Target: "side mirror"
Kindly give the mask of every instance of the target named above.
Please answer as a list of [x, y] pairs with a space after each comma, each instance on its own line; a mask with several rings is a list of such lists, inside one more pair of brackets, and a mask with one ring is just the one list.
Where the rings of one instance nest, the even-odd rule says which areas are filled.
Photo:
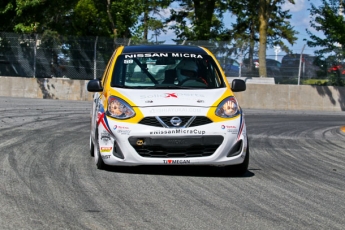
[[103, 88], [101, 84], [101, 80], [99, 79], [93, 79], [95, 80], [90, 80], [87, 85], [87, 90], [90, 92], [102, 92], [103, 90]]
[[232, 82], [231, 86], [231, 90], [234, 92], [238, 92], [245, 91], [246, 89], [246, 84], [244, 80], [238, 79], [234, 79]]

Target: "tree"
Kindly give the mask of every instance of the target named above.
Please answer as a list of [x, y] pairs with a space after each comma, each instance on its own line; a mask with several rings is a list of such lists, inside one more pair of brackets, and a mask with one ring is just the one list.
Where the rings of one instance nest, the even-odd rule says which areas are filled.
[[0, 31], [12, 31], [12, 29], [16, 20], [16, 15], [15, 10], [16, 4], [16, 0], [9, 0], [7, 1], [0, 1], [0, 22], [1, 20], [0, 27]]
[[148, 34], [149, 30], [153, 30], [155, 35], [156, 33], [156, 40], [158, 35], [162, 32], [167, 32], [164, 28], [164, 23], [160, 20], [154, 17], [156, 15], [160, 17], [162, 17], [160, 13], [161, 10], [169, 6], [171, 1], [167, 0], [144, 0], [144, 2], [142, 6], [143, 8], [143, 15], [141, 19], [143, 31], [143, 38], [144, 40], [148, 40]]
[[[145, 43], [149, 42], [151, 40], [155, 40], [154, 43], [162, 43], [165, 41], [158, 41], [158, 36], [162, 33], [166, 33], [166, 23], [164, 23], [165, 19], [162, 13], [162, 11], [170, 5], [171, 1], [169, 0], [142, 0], [138, 6], [142, 13], [139, 18], [138, 23], [131, 30], [133, 33], [133, 38], [134, 42], [138, 42]], [[149, 31], [153, 31], [153, 35], [149, 39]]]
[[132, 35], [130, 28], [134, 27], [141, 12], [139, 5], [141, 1], [139, 0], [124, 0], [120, 1], [108, 0], [78, 0], [78, 2], [71, 12], [71, 22], [74, 33], [75, 34], [86, 36], [109, 36], [115, 38], [130, 38]]
[[82, 36], [110, 36], [113, 34], [109, 21], [106, 9], [105, 3], [100, 3], [96, 1], [92, 0], [79, 0], [72, 10], [70, 17], [70, 28], [71, 32], [70, 33], [75, 35]]
[[[344, 60], [345, 54], [345, 36], [344, 32], [345, 28], [345, 23], [343, 14], [343, 10], [345, 6], [344, 2], [342, 0], [338, 1], [332, 0], [322, 0], [322, 5], [317, 7], [311, 3], [310, 14], [311, 12], [312, 19], [310, 22], [311, 27], [315, 29], [316, 31], [323, 32], [324, 37], [317, 36], [307, 29], [306, 31], [310, 37], [310, 40], [307, 40], [307, 45], [311, 47], [321, 47], [314, 53], [318, 56], [326, 61], [326, 67], [329, 62], [333, 64]], [[341, 79], [340, 73], [338, 74], [330, 74], [329, 79], [330, 84], [343, 86], [345, 84]]]
[[[236, 40], [241, 42], [240, 49], [244, 47], [248, 47], [249, 59], [250, 67], [254, 69], [253, 60], [256, 45], [258, 44], [259, 68], [259, 75], [265, 77], [267, 76], [266, 69], [266, 47], [272, 47], [279, 45], [284, 51], [289, 52], [289, 50], [283, 41], [293, 44], [297, 39], [296, 35], [297, 33], [290, 24], [289, 20], [291, 16], [288, 11], [283, 11], [281, 7], [285, 2], [285, 0], [265, 0], [253, 1], [249, 0], [239, 1], [234, 1], [228, 0], [228, 5], [230, 12], [236, 16], [236, 22], [232, 24], [232, 29], [228, 32], [232, 35], [231, 39]], [[293, 4], [293, 1], [288, 0]]]
[[226, 9], [226, 6], [222, 0], [178, 0], [175, 2], [179, 2], [180, 10], [171, 9], [171, 16], [168, 20], [168, 22], [174, 22], [176, 23], [169, 28], [175, 30], [175, 33], [178, 39], [183, 40], [204, 40], [215, 39], [219, 40], [219, 36], [224, 35], [224, 28], [223, 24], [221, 20]]
[[[298, 39], [294, 35], [298, 33], [292, 29], [290, 23], [285, 19], [289, 19], [292, 17], [288, 13], [288, 11], [283, 11], [281, 7], [286, 1], [284, 0], [259, 0], [259, 10], [258, 14], [259, 28], [259, 66], [259, 73], [260, 77], [267, 77], [266, 60], [266, 51], [267, 45], [271, 45], [272, 47], [275, 45], [280, 45], [284, 49], [288, 48], [280, 41], [284, 38], [291, 44]], [[294, 4], [294, 0], [288, 0], [288, 2]]]
[[134, 27], [141, 12], [140, 6], [141, 0], [124, 0], [120, 1], [108, 0], [52, 0], [48, 1], [42, 0], [8, 0], [0, 2], [0, 18], [2, 23], [0, 27], [3, 31], [23, 33], [42, 33], [47, 30], [55, 31], [63, 35], [98, 36], [124, 37], [129, 38], [131, 34], [130, 28]]
[[322, 5], [317, 7], [312, 3], [311, 4], [310, 12], [312, 19], [309, 25], [317, 31], [323, 32], [324, 36], [325, 37], [321, 37], [312, 33], [310, 30], [306, 29], [307, 32], [310, 37], [310, 40], [307, 40], [307, 45], [311, 47], [322, 47], [315, 53], [319, 56], [332, 53], [338, 55], [345, 56], [345, 33], [344, 35], [345, 28], [344, 15], [338, 12], [345, 8], [345, 4], [335, 0], [322, 0]]
[[8, 0], [0, 2], [0, 18], [3, 24], [2, 29], [9, 32], [12, 31], [20, 33], [42, 33], [44, 30], [53, 28], [57, 31], [62, 31], [65, 27], [66, 17], [70, 12], [77, 0], [53, 0], [49, 1], [37, 0]]

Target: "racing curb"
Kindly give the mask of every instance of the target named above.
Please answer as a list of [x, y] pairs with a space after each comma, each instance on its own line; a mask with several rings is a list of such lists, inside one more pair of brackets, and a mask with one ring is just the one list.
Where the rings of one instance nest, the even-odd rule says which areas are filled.
[[340, 129], [341, 131], [345, 133], [345, 126], [341, 126]]

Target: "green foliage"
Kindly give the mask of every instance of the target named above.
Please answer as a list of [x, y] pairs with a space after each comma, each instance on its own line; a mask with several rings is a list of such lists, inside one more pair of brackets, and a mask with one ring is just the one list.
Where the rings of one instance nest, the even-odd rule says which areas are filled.
[[13, 28], [14, 20], [16, 19], [15, 10], [14, 12], [15, 6], [15, 0], [11, 0], [5, 1], [1, 0], [3, 1], [0, 1], [0, 31], [8, 31], [12, 29]]
[[91, 36], [109, 36], [113, 34], [109, 27], [108, 16], [105, 10], [102, 11], [102, 7], [104, 9], [107, 7], [103, 4], [101, 4], [93, 0], [79, 0], [75, 6], [72, 15], [71, 13], [71, 18], [73, 34], [80, 36], [88, 35]]
[[[282, 10], [282, 5], [288, 0], [280, 0], [274, 1], [270, 0], [264, 1], [250, 1], [252, 0], [234, 1], [228, 0], [229, 8], [236, 17], [236, 22], [232, 24], [232, 30], [228, 32], [231, 36], [231, 39], [241, 42], [240, 47], [248, 52], [250, 62], [250, 66], [254, 67], [252, 61], [254, 54], [258, 55], [259, 48], [263, 52], [259, 55], [260, 63], [260, 71], [262, 68], [266, 68], [265, 62], [266, 58], [266, 47], [272, 48], [275, 46], [279, 45], [282, 50], [289, 53], [289, 50], [285, 43], [293, 44], [297, 39], [296, 34], [298, 33], [293, 28], [290, 23], [291, 16], [288, 11]], [[266, 75], [260, 72], [261, 77]], [[261, 41], [261, 45], [257, 44]], [[292, 3], [294, 1], [288, 1]]]
[[306, 85], [310, 85], [325, 86], [328, 84], [328, 79], [305, 79], [307, 80], [303, 80], [302, 79], [301, 84]]
[[[325, 60], [325, 65], [330, 67], [333, 64], [339, 63], [343, 61], [345, 56], [345, 35], [344, 33], [345, 29], [344, 16], [338, 12], [341, 7], [344, 9], [345, 5], [343, 1], [327, 0], [322, 0], [321, 6], [315, 6], [312, 2], [310, 11], [312, 18], [310, 22], [311, 27], [315, 29], [316, 31], [323, 32], [324, 36], [325, 37], [321, 37], [312, 33], [310, 30], [306, 30], [310, 37], [307, 41], [307, 45], [311, 47], [321, 47], [314, 53], [321, 58]], [[335, 73], [331, 73], [328, 77], [328, 85], [337, 86], [344, 86], [344, 81], [339, 74]]]
[[207, 40], [211, 39], [220, 40], [219, 38], [225, 33], [224, 25], [222, 22], [222, 16], [226, 9], [226, 5], [224, 4], [222, 0], [210, 0], [206, 1], [194, 0], [195, 1], [187, 0], [178, 0], [175, 2], [179, 2], [180, 9], [178, 10], [171, 9], [171, 17], [166, 21], [174, 24], [168, 28], [174, 30], [178, 40]]
[[341, 78], [340, 74], [333, 73], [329, 75], [328, 80], [328, 85], [337, 86], [345, 86], [345, 82], [344, 79]]
[[[133, 35], [132, 39], [136, 42], [141, 41], [139, 42], [146, 43], [164, 43], [164, 41], [158, 41], [158, 37], [163, 33], [167, 33], [166, 27], [168, 26], [163, 22], [167, 19], [162, 16], [162, 11], [170, 5], [171, 1], [167, 0], [143, 0], [141, 5], [139, 4], [142, 14], [141, 14], [137, 23], [135, 27], [131, 31]], [[149, 31], [154, 32], [151, 38], [148, 37]]]
[[[267, 77], [266, 62], [266, 54], [267, 44], [269, 40], [270, 35], [273, 39], [273, 44], [278, 45], [282, 45], [284, 49], [284, 47], [282, 43], [276, 40], [276, 38], [283, 35], [287, 38], [292, 39], [290, 42], [298, 39], [294, 36], [297, 32], [293, 31], [289, 23], [286, 26], [285, 20], [290, 17], [287, 11], [283, 11], [281, 6], [287, 1], [285, 0], [259, 0], [259, 4], [258, 8], [259, 10], [258, 14], [259, 26], [259, 63], [260, 61], [259, 70], [259, 75], [263, 77]], [[277, 26], [274, 28], [280, 28], [275, 31], [270, 29], [270, 26]], [[284, 34], [279, 32], [284, 28]], [[292, 0], [287, 0], [291, 3], [295, 2]], [[275, 15], [279, 15], [278, 17]]]
[[9, 0], [5, 1], [1, 1], [0, 6], [0, 16], [1, 24], [0, 28], [4, 31], [22, 33], [41, 33], [47, 29], [55, 30], [61, 32], [63, 27], [65, 29], [65, 25], [67, 21], [66, 18], [70, 12], [74, 5], [76, 0], [52, 0], [48, 1], [42, 0]]
[[[317, 35], [313, 34], [310, 30], [306, 30], [310, 38], [307, 42], [307, 45], [311, 47], [323, 47], [317, 51], [316, 55], [322, 56], [326, 54], [333, 54], [344, 57], [345, 51], [345, 27], [344, 18], [342, 14], [338, 14], [340, 6], [341, 1], [327, 0], [322, 0], [322, 5], [316, 7], [312, 2], [310, 12], [312, 19], [310, 22], [311, 27], [316, 30], [324, 33], [325, 39]], [[345, 5], [343, 1], [342, 6], [344, 10]]]

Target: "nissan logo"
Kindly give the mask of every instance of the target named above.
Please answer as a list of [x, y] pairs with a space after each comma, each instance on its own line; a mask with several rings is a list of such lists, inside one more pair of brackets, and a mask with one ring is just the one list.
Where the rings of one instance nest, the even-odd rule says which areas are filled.
[[180, 125], [182, 122], [181, 118], [177, 117], [172, 117], [170, 121], [170, 123], [174, 126], [180, 126]]

